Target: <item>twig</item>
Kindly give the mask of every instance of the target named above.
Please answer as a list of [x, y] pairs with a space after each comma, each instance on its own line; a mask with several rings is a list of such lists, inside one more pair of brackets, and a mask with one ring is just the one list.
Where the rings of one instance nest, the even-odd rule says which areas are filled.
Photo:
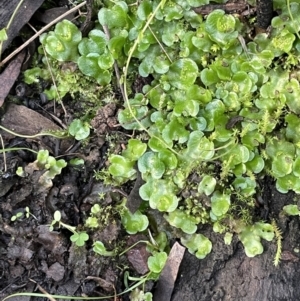
[[6, 155], [4, 143], [2, 137], [2, 136], [0, 133], [0, 138], [2, 146], [3, 154], [4, 168], [4, 172], [8, 171], [7, 170], [6, 157]]
[[40, 30], [29, 39], [27, 41], [14, 51], [2, 61], [0, 63], [0, 67], [1, 67], [6, 63], [13, 57], [17, 54], [27, 46], [35, 39], [39, 36], [49, 28], [60, 20], [64, 18], [86, 4], [86, 1], [84, 1], [60, 16], [48, 24]]
[[36, 284], [38, 289], [44, 294], [45, 294], [46, 297], [51, 301], [55, 301], [57, 300], [44, 289], [35, 281], [29, 278], [30, 281]]
[[249, 52], [248, 51], [245, 40], [244, 39], [241, 35], [238, 35], [238, 39], [245, 53], [248, 60], [250, 60]]
[[173, 63], [170, 57], [164, 48], [162, 44], [159, 40], [155, 34], [152, 30], [150, 26], [148, 28], [152, 34], [159, 45], [161, 49], [164, 53], [168, 59], [170, 63]]

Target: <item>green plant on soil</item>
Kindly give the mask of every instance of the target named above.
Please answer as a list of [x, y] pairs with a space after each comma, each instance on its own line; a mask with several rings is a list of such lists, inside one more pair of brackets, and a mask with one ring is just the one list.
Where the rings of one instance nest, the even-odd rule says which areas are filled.
[[61, 221], [61, 215], [60, 211], [55, 211], [54, 214], [54, 218], [51, 224], [50, 225], [50, 230], [53, 230], [55, 224], [58, 224], [58, 227], [62, 227], [65, 228], [71, 232], [72, 232], [72, 236], [70, 238], [71, 241], [76, 244], [76, 246], [80, 247], [84, 246], [86, 241], [89, 239], [89, 235], [84, 231], [76, 231], [76, 227], [72, 226], [69, 225]]
[[[259, 193], [258, 180], [267, 175], [274, 177], [279, 192], [300, 191], [299, 168], [300, 164], [299, 153], [300, 143], [298, 129], [300, 107], [297, 100], [300, 94], [298, 63], [300, 59], [300, 41], [297, 36], [300, 22], [297, 12], [300, 8], [298, 3], [292, 1], [288, 7], [284, 1], [275, 1], [275, 9], [281, 9], [281, 14], [272, 20], [272, 30], [270, 34], [260, 33], [250, 40], [246, 38], [248, 27], [235, 16], [226, 14], [221, 10], [215, 10], [205, 18], [195, 13], [191, 8], [201, 5], [203, 1], [152, 1], [144, 0], [140, 4], [122, 1], [108, 2], [98, 13], [99, 25], [91, 31], [88, 37], [82, 39], [78, 30], [71, 22], [64, 21], [56, 25], [55, 30], [42, 36], [41, 41], [48, 54], [58, 61], [70, 60], [77, 64], [82, 73], [91, 77], [104, 86], [110, 84], [114, 61], [124, 72], [124, 109], [118, 114], [119, 122], [125, 129], [144, 132], [146, 136], [143, 142], [135, 138], [130, 139], [126, 149], [119, 154], [110, 155], [108, 172], [116, 186], [136, 178], [137, 168], [145, 182], [140, 189], [140, 196], [151, 208], [161, 211], [169, 223], [182, 232], [182, 242], [192, 246], [188, 249], [202, 259], [211, 251], [210, 243], [201, 252], [204, 236], [196, 233], [200, 223], [212, 224], [214, 230], [221, 233], [238, 233], [248, 256], [254, 256], [262, 252], [261, 238], [269, 240], [275, 235], [270, 224], [252, 219], [255, 194]], [[144, 77], [152, 77], [151, 83], [144, 85], [141, 93], [129, 94], [128, 72]], [[192, 174], [200, 178], [198, 187], [188, 181]], [[193, 190], [197, 195], [193, 198], [185, 197], [181, 191]], [[146, 217], [148, 210], [144, 207], [134, 215]], [[130, 234], [137, 231], [124, 225]], [[142, 223], [139, 231], [145, 230], [148, 226]], [[267, 228], [269, 235], [261, 235]]]
[[[261, 239], [272, 240], [275, 234], [272, 225], [253, 217], [254, 199], [260, 189], [258, 181], [268, 174], [275, 179], [277, 188], [282, 194], [292, 190], [296, 193], [300, 192], [299, 167], [299, 110], [298, 98], [300, 94], [298, 65], [300, 58], [300, 41], [297, 36], [300, 22], [297, 12], [300, 8], [298, 3], [290, 2], [293, 23], [287, 4], [282, 1], [275, 1], [275, 7], [281, 9], [281, 14], [272, 21], [272, 30], [270, 34], [258, 34], [252, 41], [246, 38], [248, 28], [239, 19], [218, 9], [203, 18], [192, 11], [192, 7], [204, 3], [184, 1], [161, 2], [143, 1], [138, 5], [120, 1], [109, 3], [98, 14], [100, 24], [110, 30], [109, 46], [120, 68], [125, 68], [124, 85], [129, 86], [126, 77], [129, 71], [144, 77], [151, 77], [153, 81], [143, 87], [142, 92], [125, 97], [125, 108], [119, 114], [119, 121], [125, 129], [145, 132], [148, 137], [141, 142], [135, 138], [128, 140], [128, 148], [120, 154], [109, 156], [110, 166], [108, 171], [118, 185], [135, 178], [138, 170], [145, 182], [139, 190], [141, 198], [153, 209], [161, 211], [169, 223], [182, 232], [181, 242], [199, 258], [203, 258], [212, 250], [211, 242], [197, 231], [199, 223], [211, 224], [214, 230], [221, 233], [238, 233], [247, 255], [251, 257], [263, 253]], [[188, 180], [195, 174], [200, 178], [198, 188]], [[194, 190], [197, 196], [189, 199], [181, 192]], [[141, 148], [136, 148], [136, 156], [131, 154], [131, 145], [140, 143]], [[203, 208], [201, 217], [194, 214], [199, 208]]]
[[[48, 136], [59, 139], [63, 139], [72, 137], [76, 139], [77, 140], [83, 140], [87, 138], [90, 134], [90, 127], [88, 123], [79, 119], [74, 119], [66, 130], [46, 130], [36, 134], [32, 135], [25, 135], [17, 133], [4, 127], [0, 125], [0, 129], [1, 129], [15, 136], [25, 138], [34, 138], [42, 136]], [[17, 149], [19, 148], [15, 148], [13, 149], [4, 149], [0, 151], [2, 152], [8, 151]]]
[[15, 221], [25, 216], [27, 218], [29, 218], [31, 215], [35, 220], [36, 218], [30, 211], [29, 207], [26, 206], [24, 209], [22, 209], [14, 215], [11, 217], [11, 221]]
[[[224, 234], [225, 243], [230, 243], [233, 233], [237, 234], [244, 247], [247, 256], [252, 257], [263, 253], [262, 239], [270, 241], [276, 236], [278, 248], [281, 240], [280, 231], [276, 225], [256, 218], [254, 214], [255, 199], [260, 192], [259, 180], [269, 175], [275, 180], [278, 191], [300, 193], [300, 136], [299, 123], [300, 71], [298, 67], [300, 60], [300, 4], [296, 1], [274, 0], [274, 7], [280, 14], [273, 18], [271, 33], [260, 33], [250, 40], [248, 36], [250, 28], [238, 18], [217, 9], [205, 17], [195, 14], [193, 8], [210, 2], [201, 0], [144, 1], [138, 2], [129, 1], [105, 1], [98, 14], [99, 24], [83, 39], [74, 25], [64, 21], [56, 25], [56, 29], [40, 38], [48, 54], [58, 61], [73, 61], [83, 74], [95, 79], [100, 86], [110, 86], [115, 62], [123, 73], [120, 79], [124, 86], [124, 108], [119, 112], [118, 119], [123, 128], [137, 135], [128, 140], [126, 150], [109, 156], [110, 167], [102, 175], [108, 177], [112, 185], [119, 186], [135, 179], [140, 172], [144, 183], [138, 191], [144, 202], [134, 214], [123, 208], [121, 218], [125, 230], [130, 234], [146, 231], [148, 225], [147, 208], [158, 210], [174, 229], [174, 233], [168, 231], [169, 239], [174, 234], [191, 253], [201, 259], [206, 257], [213, 248], [211, 241], [201, 233], [199, 225], [204, 224], [211, 225], [215, 232]], [[159, 251], [148, 263], [151, 272], [159, 273], [168, 254]], [[139, 93], [132, 93], [130, 86], [134, 75], [150, 79]], [[112, 255], [101, 242], [94, 242], [95, 251], [103, 255]], [[283, 210], [289, 215], [299, 215], [298, 207], [287, 206]], [[86, 222], [92, 229], [98, 221], [91, 219]], [[278, 264], [281, 250], [278, 250], [274, 261]], [[143, 133], [143, 140], [136, 138]]]
[[[38, 53], [34, 57], [32, 68], [24, 71], [24, 82], [31, 85], [37, 90], [44, 93], [48, 100], [54, 100], [61, 101], [67, 94], [73, 99], [80, 102], [87, 115], [90, 111], [94, 111], [102, 105], [99, 100], [111, 95], [110, 86], [106, 85], [109, 81], [100, 83], [104, 86], [100, 86], [95, 77], [91, 77], [88, 71], [89, 66], [84, 64], [85, 69], [81, 69], [82, 63], [77, 64], [79, 57], [81, 60], [79, 49], [86, 52], [92, 44], [87, 42], [87, 38], [83, 38], [79, 29], [71, 22], [64, 20], [57, 24], [54, 30], [43, 34], [40, 37], [41, 44], [38, 49]], [[41, 81], [48, 83], [47, 89], [42, 88]], [[96, 41], [100, 46], [99, 39], [94, 42], [94, 50], [96, 46]], [[90, 36], [96, 38], [91, 31]], [[97, 108], [91, 109], [91, 104]]]
[[[111, 251], [107, 250], [103, 242], [99, 241], [94, 241], [93, 246], [93, 251], [98, 255], [111, 257], [116, 256], [121, 256], [127, 252], [138, 244], [143, 243], [147, 245], [147, 249], [151, 254], [148, 259], [147, 264], [148, 264], [149, 272], [140, 277], [136, 277], [130, 276], [128, 270], [124, 274], [124, 282], [126, 289], [122, 294], [128, 292], [131, 296], [131, 300], [152, 300], [152, 295], [150, 292], [146, 293], [139, 288], [145, 285], [146, 282], [150, 280], [157, 280], [167, 260], [168, 254], [164, 251], [167, 247], [167, 238], [166, 233], [162, 232], [154, 238], [150, 235], [152, 241], [139, 241], [128, 248], [121, 252], [116, 248]], [[148, 225], [148, 218], [138, 211], [132, 215], [125, 206], [125, 202], [118, 206], [117, 212], [121, 212], [122, 219], [122, 223], [129, 234], [133, 234], [139, 231], [142, 231], [146, 229]], [[75, 227], [67, 224], [61, 221], [61, 213], [56, 211], [52, 222], [50, 225], [50, 230], [53, 230], [55, 225], [68, 229], [69, 231], [73, 233], [70, 239], [76, 246], [83, 247], [90, 236], [84, 231], [77, 231]], [[91, 209], [91, 216], [86, 220], [85, 227], [90, 228], [96, 228], [100, 226], [99, 222], [102, 218], [101, 214], [103, 212], [98, 204], [95, 204]]]
[[[38, 180], [38, 184], [42, 190], [52, 187], [52, 181], [57, 175], [61, 174], [62, 169], [67, 166], [67, 162], [63, 159], [57, 159], [49, 154], [49, 151], [42, 149], [37, 152], [31, 149], [27, 148], [22, 148], [17, 147], [13, 148], [4, 148], [0, 150], [0, 153], [4, 153], [4, 157], [6, 152], [20, 150], [25, 150], [30, 151], [36, 154], [37, 156], [36, 160], [25, 167], [25, 169], [21, 166], [17, 167], [16, 174], [21, 177], [25, 177], [29, 174], [32, 174], [34, 170], [43, 170], [45, 171]], [[1, 129], [15, 136], [26, 138], [33, 138], [41, 136], [48, 136], [56, 138], [61, 139], [72, 137], [77, 140], [83, 140], [87, 138], [90, 134], [90, 127], [88, 123], [79, 119], [74, 119], [66, 130], [46, 131], [33, 135], [25, 135], [14, 132], [0, 125], [0, 129]], [[76, 166], [81, 165], [84, 163], [82, 159], [75, 158], [70, 161], [70, 165], [76, 168]]]
[[[17, 175], [21, 177], [25, 177], [33, 172], [33, 171], [38, 170], [44, 171], [44, 173], [39, 177], [38, 181], [39, 189], [43, 190], [52, 187], [52, 181], [56, 176], [61, 174], [62, 169], [66, 167], [67, 163], [65, 160], [61, 159], [58, 160], [52, 156], [50, 156], [48, 150], [41, 150], [37, 152], [37, 159], [33, 162], [28, 164], [25, 168], [19, 167], [16, 172]], [[29, 212], [28, 210], [28, 214], [30, 214]]]
[[[48, 89], [44, 91], [49, 100], [63, 98], [68, 92], [74, 98], [79, 95], [90, 100], [95, 102], [103, 92], [100, 88], [99, 84], [106, 85], [111, 81], [111, 68], [114, 60], [106, 45], [107, 38], [104, 33], [96, 29], [91, 31], [88, 38], [83, 38], [79, 29], [71, 22], [64, 20], [55, 26], [55, 30], [42, 34], [40, 38], [41, 45], [38, 50], [39, 54], [42, 58], [43, 65], [35, 61], [36, 67], [24, 71], [24, 81], [28, 84], [38, 83], [42, 79], [50, 81], [51, 77], [51, 73], [55, 75], [55, 83]], [[47, 67], [50, 66], [51, 70]]]

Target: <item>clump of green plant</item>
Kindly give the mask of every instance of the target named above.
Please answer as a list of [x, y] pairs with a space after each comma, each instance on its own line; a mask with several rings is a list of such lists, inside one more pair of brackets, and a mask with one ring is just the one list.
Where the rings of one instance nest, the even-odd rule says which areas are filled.
[[111, 69], [114, 63], [114, 59], [111, 52], [109, 51], [107, 43], [108, 39], [104, 32], [98, 29], [93, 29], [86, 38], [82, 38], [80, 30], [71, 22], [67, 20], [64, 20], [57, 24], [54, 31], [51, 31], [40, 36], [40, 40], [46, 51], [51, 57], [61, 62], [72, 61], [78, 64], [80, 71], [86, 75], [95, 78], [99, 84], [104, 85], [108, 84], [111, 80]]
[[[105, 44], [107, 39], [104, 33], [95, 29], [91, 31], [88, 38], [83, 38], [79, 29], [71, 22], [64, 20], [57, 24], [54, 30], [40, 36], [41, 45], [38, 49], [38, 53], [35, 58], [31, 69], [27, 69], [24, 73], [24, 80], [26, 84], [33, 85], [40, 92], [44, 93], [48, 100], [56, 100], [61, 101], [67, 94], [71, 96], [73, 100], [80, 101], [87, 115], [91, 113], [94, 114], [101, 104], [103, 99], [112, 94], [109, 84], [111, 80], [112, 66], [113, 60]], [[47, 89], [42, 89], [40, 85], [41, 79], [48, 84]], [[100, 56], [99, 51], [101, 54], [99, 61], [100, 66], [98, 67], [96, 56]], [[94, 68], [98, 68], [96, 72]]]
[[119, 210], [110, 205], [104, 206], [99, 205], [101, 204], [96, 203], [96, 204], [92, 206], [89, 217], [85, 220], [85, 226], [90, 229], [100, 229], [108, 225], [111, 220], [118, 211]]
[[[51, 86], [50, 90], [46, 90], [45, 92], [49, 99], [52, 99], [65, 96], [69, 91], [73, 97], [78, 92], [84, 95], [93, 95], [87, 92], [92, 88], [91, 85], [96, 89], [92, 91], [99, 90], [93, 79], [96, 79], [97, 83], [104, 86], [110, 83], [111, 79], [111, 71], [114, 61], [112, 54], [109, 50], [107, 45], [108, 39], [104, 32], [98, 29], [93, 29], [86, 38], [82, 38], [80, 30], [71, 22], [66, 19], [56, 24], [54, 31], [42, 34], [40, 37], [41, 46], [39, 48], [39, 52], [43, 57], [43, 61], [46, 66], [53, 66], [53, 71], [37, 66], [24, 72], [26, 83], [30, 84], [39, 82], [39, 77], [47, 80], [51, 80], [51, 73], [55, 73], [55, 78], [57, 82], [56, 86]], [[76, 72], [77, 68], [81, 72]]]
[[202, 259], [204, 258], [211, 252], [212, 248], [212, 244], [210, 240], [208, 238], [201, 234], [191, 234], [193, 235], [188, 235], [184, 236], [181, 238], [181, 242], [184, 246], [188, 248], [188, 250], [191, 254], [195, 254], [196, 258]]
[[43, 168], [44, 168], [48, 171], [45, 173], [45, 177], [50, 179], [54, 179], [55, 176], [61, 173], [62, 168], [66, 167], [67, 163], [63, 159], [57, 160], [53, 157], [49, 155], [49, 151], [47, 150], [40, 150], [37, 155], [37, 160], [36, 162], [38, 167]]
[[27, 165], [24, 170], [22, 169], [18, 169], [18, 174], [22, 176], [26, 176], [28, 174], [32, 174], [33, 171], [38, 170], [44, 170], [44, 172], [40, 177], [38, 181], [38, 183], [41, 189], [47, 189], [53, 186], [52, 180], [56, 177], [55, 176], [60, 174], [63, 168], [67, 166], [67, 162], [65, 160], [61, 159], [57, 160], [52, 156], [49, 155], [49, 151], [47, 150], [40, 150], [37, 154], [37, 159], [33, 162]]
[[272, 225], [266, 223], [258, 222], [254, 224], [249, 226], [244, 226], [239, 234], [239, 238], [243, 245], [245, 250], [246, 255], [249, 257], [253, 257], [262, 253], [263, 251], [263, 246], [261, 243], [261, 238], [266, 239], [264, 240], [271, 241], [274, 237], [274, 230]]
[[54, 31], [50, 31], [41, 35], [40, 37], [40, 41], [45, 48], [47, 52], [54, 58], [59, 61], [70, 61], [77, 62], [79, 57], [77, 47], [82, 39], [82, 35], [79, 29], [71, 22], [67, 20], [64, 20], [56, 24]]
[[126, 181], [130, 179], [134, 179], [136, 176], [136, 170], [134, 167], [139, 158], [144, 154], [147, 148], [147, 144], [140, 141], [136, 139], [131, 139], [128, 143], [127, 149], [123, 151], [121, 155], [110, 155], [110, 163], [109, 172], [119, 184], [121, 184]]
[[149, 224], [149, 221], [147, 216], [143, 214], [138, 210], [134, 213], [131, 213], [126, 206], [126, 200], [119, 204], [112, 207], [111, 205], [105, 206], [100, 206], [98, 203], [92, 206], [91, 211], [89, 217], [85, 221], [85, 227], [92, 229], [98, 229], [104, 226], [108, 225], [109, 222], [111, 222], [111, 218], [117, 215], [121, 217], [121, 222], [127, 233], [131, 234], [135, 234], [138, 232], [142, 232], [146, 230]]
[[[206, 223], [215, 224], [219, 232], [221, 223], [234, 219], [239, 227], [225, 226], [228, 231], [237, 232], [248, 256], [255, 256], [262, 252], [261, 238], [269, 240], [274, 238], [274, 230], [271, 225], [251, 219], [240, 203], [248, 204], [258, 191], [257, 179], [270, 174], [276, 181], [277, 190], [284, 193], [290, 190], [299, 191], [300, 183], [298, 175], [299, 156], [298, 114], [299, 76], [296, 64], [300, 59], [299, 39], [297, 35], [298, 21], [296, 13], [300, 4], [291, 1], [293, 17], [285, 4], [276, 2], [276, 6], [282, 8], [282, 13], [272, 21], [273, 29], [270, 34], [259, 34], [251, 41], [246, 40], [244, 45], [240, 41], [246, 31], [246, 26], [239, 19], [220, 10], [215, 10], [204, 19], [190, 9], [197, 3], [185, 2], [152, 2], [147, 0], [130, 6], [125, 1], [117, 1], [100, 10], [98, 15], [100, 24], [110, 30], [109, 48], [119, 54], [113, 56], [120, 67], [125, 68], [125, 93], [128, 84], [127, 73], [135, 68], [140, 76], [153, 78], [152, 82], [144, 86], [142, 92], [128, 97], [126, 92], [124, 108], [119, 114], [119, 121], [126, 130], [144, 131], [149, 139], [139, 143], [144, 146], [136, 158], [131, 158], [126, 151], [109, 157], [111, 164], [108, 171], [118, 185], [136, 177], [136, 165], [145, 182], [140, 189], [140, 196], [152, 208], [164, 212], [166, 220], [172, 225], [188, 235], [190, 240], [199, 241], [204, 238], [197, 235], [197, 226], [201, 221], [184, 209], [184, 197], [180, 192], [189, 187], [189, 179], [197, 170], [201, 170], [201, 178], [198, 188], [199, 201], [210, 199], [203, 206], [206, 210]], [[206, 251], [200, 251], [194, 246], [188, 249], [202, 258], [212, 249], [207, 242]], [[128, 151], [136, 141], [134, 137], [128, 141]]]

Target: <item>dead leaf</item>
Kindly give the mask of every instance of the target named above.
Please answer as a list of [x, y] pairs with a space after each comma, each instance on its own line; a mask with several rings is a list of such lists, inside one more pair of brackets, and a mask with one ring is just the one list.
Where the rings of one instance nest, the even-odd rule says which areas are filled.
[[[24, 135], [33, 135], [41, 132], [44, 130], [58, 130], [62, 129], [53, 122], [40, 114], [26, 107], [21, 105], [9, 104], [6, 111], [1, 119], [1, 125], [17, 133]], [[1, 134], [5, 137], [12, 138], [13, 136], [1, 130]]]
[[14, 59], [13, 59], [1, 74], [0, 77], [0, 107], [3, 105], [4, 101], [18, 77], [19, 76], [22, 64], [25, 57], [25, 51], [23, 51]]
[[169, 256], [165, 265], [162, 271], [155, 290], [153, 301], [169, 301], [171, 298], [178, 272], [179, 267], [183, 257], [185, 250], [185, 248], [176, 242], [173, 246], [170, 252]]

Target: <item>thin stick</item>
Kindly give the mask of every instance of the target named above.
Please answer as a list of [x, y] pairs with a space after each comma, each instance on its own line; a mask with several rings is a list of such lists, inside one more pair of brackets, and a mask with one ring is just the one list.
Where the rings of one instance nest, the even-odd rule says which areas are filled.
[[2, 61], [0, 63], [0, 67], [1, 67], [6, 63], [13, 57], [17, 54], [27, 46], [35, 39], [39, 36], [49, 28], [60, 20], [64, 18], [86, 4], [86, 1], [84, 1], [60, 16], [48, 24], [40, 30], [29, 39], [27, 41], [14, 51]]
[[4, 144], [1, 133], [0, 136], [0, 138], [2, 146], [3, 155], [4, 167], [4, 172], [8, 171], [7, 170], [6, 157], [5, 147]]
[[238, 39], [243, 49], [248, 60], [250, 60], [249, 52], [248, 51], [244, 38], [240, 35], [238, 35]]
[[150, 26], [150, 24], [148, 28], [152, 34], [159, 45], [161, 49], [164, 53], [168, 59], [170, 63], [173, 63], [170, 57], [164, 48], [162, 44], [159, 40], [155, 34], [152, 30]]
[[46, 297], [51, 301], [55, 301], [57, 300], [44, 289], [35, 281], [29, 278], [29, 280], [36, 284], [38, 289], [44, 294], [45, 294]]

